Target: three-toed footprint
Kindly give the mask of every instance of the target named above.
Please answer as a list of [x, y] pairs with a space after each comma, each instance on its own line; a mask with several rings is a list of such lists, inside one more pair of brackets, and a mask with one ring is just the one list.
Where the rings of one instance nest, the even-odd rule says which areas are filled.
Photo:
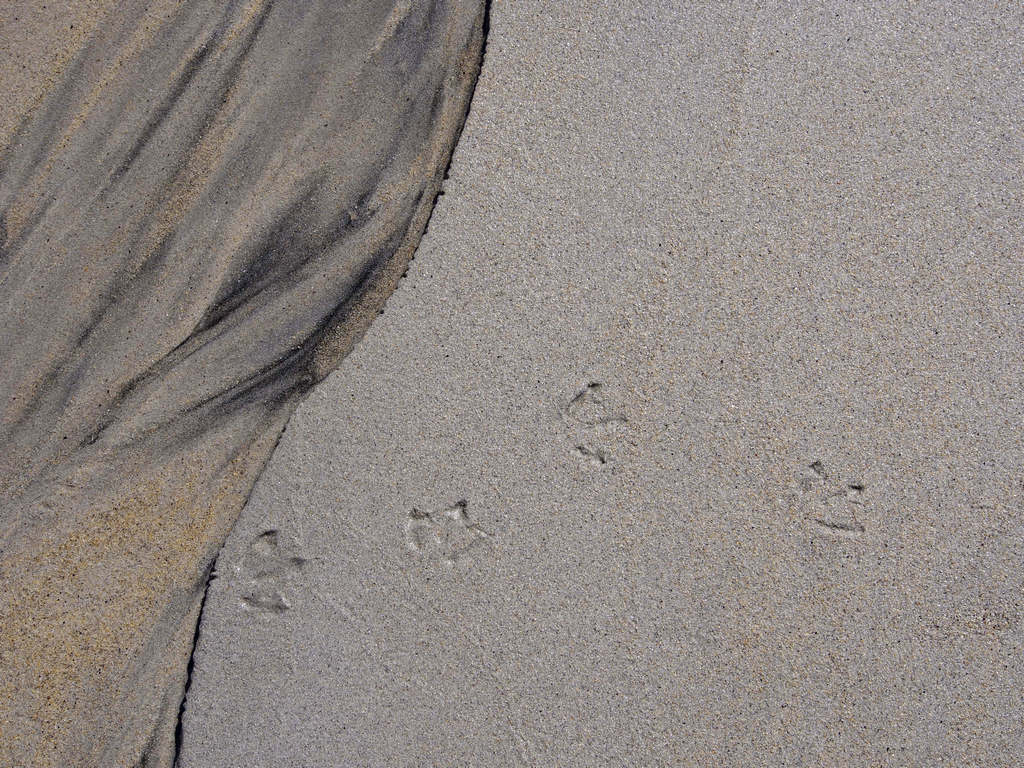
[[864, 501], [865, 485], [861, 482], [842, 481], [831, 476], [820, 461], [815, 461], [799, 474], [797, 485], [804, 517], [817, 527], [835, 535], [846, 536], [855, 536], [865, 532], [865, 527], [861, 519]]
[[610, 407], [603, 391], [604, 385], [599, 382], [591, 382], [573, 396], [562, 410], [562, 417], [570, 429], [570, 440], [573, 447], [571, 451], [584, 466], [598, 468], [608, 465], [614, 458], [615, 433], [627, 422], [627, 418]]
[[271, 529], [262, 533], [253, 540], [240, 562], [235, 568], [236, 574], [243, 584], [241, 599], [246, 606], [263, 612], [279, 614], [289, 609], [290, 605], [285, 596], [289, 576], [303, 567], [308, 561], [293, 554], [288, 546], [283, 544], [279, 530]]
[[407, 550], [429, 560], [438, 560], [451, 567], [461, 560], [490, 545], [491, 535], [468, 517], [468, 501], [461, 500], [437, 512], [430, 512], [416, 508], [409, 513], [405, 522], [405, 535]]

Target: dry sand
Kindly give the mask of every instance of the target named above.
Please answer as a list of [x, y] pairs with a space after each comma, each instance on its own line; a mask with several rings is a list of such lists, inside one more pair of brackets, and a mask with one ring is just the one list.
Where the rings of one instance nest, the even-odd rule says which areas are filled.
[[411, 270], [363, 341], [296, 413], [218, 562], [205, 612], [183, 727], [183, 768], [318, 766], [1018, 766], [1024, 750], [1024, 513], [1024, 224], [1024, 37], [1020, 5], [970, 2], [796, 3], [495, 0], [484, 69], [444, 192]]
[[403, 1], [138, 0], [36, 4], [19, 1], [0, 9], [0, 88], [6, 99], [0, 114], [0, 686], [0, 766], [169, 766], [174, 759], [177, 723], [199, 609], [214, 558], [295, 404], [346, 353], [377, 312], [408, 263], [432, 210], [477, 74], [483, 34], [484, 0]]

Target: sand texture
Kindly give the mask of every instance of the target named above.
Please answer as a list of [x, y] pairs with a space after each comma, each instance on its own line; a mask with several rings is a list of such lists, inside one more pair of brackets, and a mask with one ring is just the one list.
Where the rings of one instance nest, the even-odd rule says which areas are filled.
[[1019, 766], [1024, 752], [1024, 269], [1024, 9], [1008, 2], [680, 2], [494, 0], [482, 73], [444, 190], [411, 269], [363, 340], [297, 410], [220, 556], [204, 613], [183, 726], [183, 768], [506, 766]]
[[146, 1], [29, 3], [19, 0], [0, 9], [0, 80], [6, 101], [0, 116], [0, 680], [0, 766], [169, 766], [175, 757], [177, 721], [199, 609], [214, 557], [297, 401], [351, 348], [396, 284], [423, 232], [465, 115], [480, 60], [484, 18], [483, 0]]

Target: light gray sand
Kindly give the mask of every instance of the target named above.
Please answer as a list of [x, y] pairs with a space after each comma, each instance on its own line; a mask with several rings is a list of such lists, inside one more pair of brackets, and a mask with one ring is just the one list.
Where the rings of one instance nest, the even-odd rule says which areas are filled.
[[827, 4], [495, 1], [484, 69], [448, 182], [411, 270], [363, 341], [297, 411], [220, 558], [205, 612], [184, 722], [184, 768], [231, 766], [1018, 766], [1024, 750], [1024, 529], [1024, 365], [1022, 9], [1002, 3]]
[[18, 0], [0, 10], [0, 85], [6, 101], [0, 113], [0, 766], [169, 766], [174, 758], [176, 727], [201, 602], [214, 557], [287, 419], [302, 395], [344, 355], [378, 311], [406, 266], [426, 224], [468, 105], [479, 64], [485, 7], [482, 0], [187, 0], [61, 0], [51, 10]]

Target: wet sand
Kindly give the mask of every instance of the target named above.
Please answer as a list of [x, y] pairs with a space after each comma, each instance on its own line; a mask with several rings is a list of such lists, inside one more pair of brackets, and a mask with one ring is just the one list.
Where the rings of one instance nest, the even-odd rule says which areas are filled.
[[7, 98], [0, 119], [0, 515], [0, 765], [46, 766], [170, 766], [196, 622], [214, 558], [295, 405], [352, 347], [398, 282], [425, 228], [467, 108], [480, 60], [484, 6], [480, 0], [424, 2], [131, 2], [10, 3], [0, 14], [1, 81]]

